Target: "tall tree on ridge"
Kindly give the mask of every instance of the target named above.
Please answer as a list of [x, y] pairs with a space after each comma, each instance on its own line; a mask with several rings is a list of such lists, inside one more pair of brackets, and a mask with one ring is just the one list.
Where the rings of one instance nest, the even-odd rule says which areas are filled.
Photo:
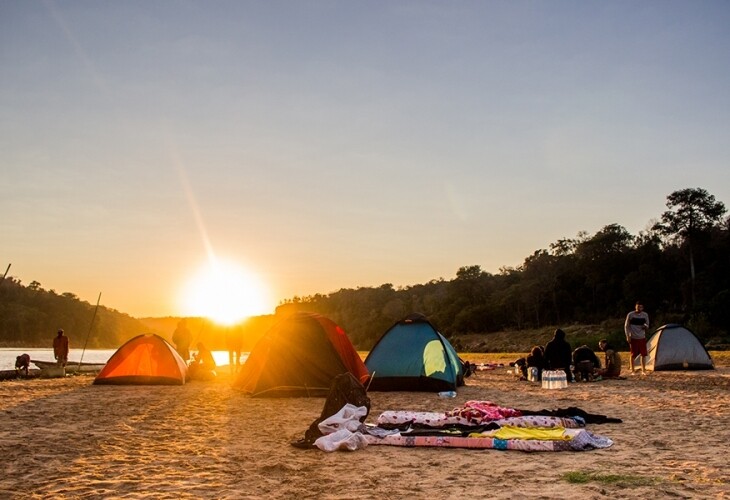
[[689, 253], [692, 300], [692, 307], [695, 307], [695, 269], [693, 243], [699, 233], [717, 225], [721, 220], [726, 211], [724, 203], [716, 201], [715, 197], [702, 188], [686, 188], [672, 193], [668, 196], [666, 204], [669, 209], [662, 214], [661, 219], [654, 227], [660, 234], [686, 242]]

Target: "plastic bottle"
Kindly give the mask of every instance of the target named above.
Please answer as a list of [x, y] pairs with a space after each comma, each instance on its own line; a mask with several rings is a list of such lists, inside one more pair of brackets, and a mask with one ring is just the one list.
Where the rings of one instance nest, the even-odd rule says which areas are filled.
[[558, 374], [559, 380], [558, 388], [562, 389], [567, 388], [567, 376], [565, 372], [565, 371], [560, 370]]
[[457, 394], [456, 391], [443, 391], [438, 393], [438, 396], [442, 398], [452, 398], [456, 397]]

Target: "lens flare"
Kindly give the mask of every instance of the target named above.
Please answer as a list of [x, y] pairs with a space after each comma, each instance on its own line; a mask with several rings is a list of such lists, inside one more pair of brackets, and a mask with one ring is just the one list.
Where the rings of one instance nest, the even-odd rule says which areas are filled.
[[254, 274], [243, 267], [231, 261], [213, 258], [202, 267], [188, 282], [182, 294], [182, 308], [186, 316], [200, 316], [208, 318], [222, 325], [233, 325], [248, 317], [268, 313], [270, 306], [270, 302], [268, 290]]

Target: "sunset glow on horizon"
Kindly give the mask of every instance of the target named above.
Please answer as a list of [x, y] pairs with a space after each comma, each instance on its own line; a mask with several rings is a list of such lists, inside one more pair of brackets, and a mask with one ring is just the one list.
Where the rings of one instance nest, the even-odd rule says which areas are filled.
[[225, 326], [231, 326], [249, 317], [273, 312], [273, 307], [268, 289], [256, 275], [242, 266], [232, 261], [213, 258], [190, 277], [181, 293], [180, 304], [182, 315], [204, 317]]

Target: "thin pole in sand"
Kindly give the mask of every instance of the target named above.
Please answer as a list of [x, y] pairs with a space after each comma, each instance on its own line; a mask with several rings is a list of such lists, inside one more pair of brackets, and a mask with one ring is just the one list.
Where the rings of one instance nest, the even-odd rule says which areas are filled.
[[9, 263], [4, 274], [0, 280], [0, 284], [4, 280], [7, 275], [11, 266], [11, 263]]
[[101, 291], [98, 297], [97, 302], [91, 322], [86, 338], [84, 345], [79, 363], [78, 362], [77, 372], [80, 372], [84, 354], [88, 343], [89, 338], [98, 309], [100, 301], [101, 295]]
[[372, 371], [374, 372], [370, 375], [367, 386], [365, 389], [366, 392], [368, 392], [370, 386], [375, 376], [376, 371]]

